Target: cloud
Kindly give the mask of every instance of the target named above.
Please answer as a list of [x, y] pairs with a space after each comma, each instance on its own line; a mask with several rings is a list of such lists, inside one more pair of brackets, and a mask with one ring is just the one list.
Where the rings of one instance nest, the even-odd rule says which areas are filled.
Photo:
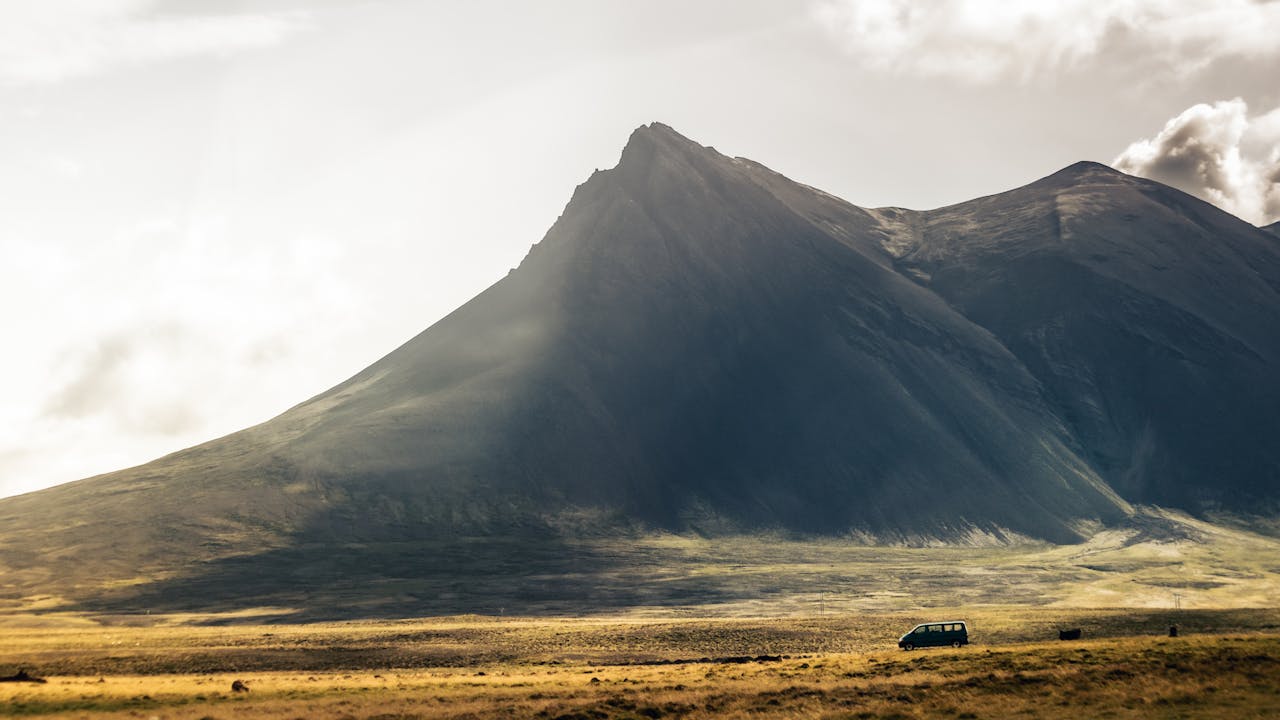
[[98, 411], [107, 406], [118, 397], [119, 371], [132, 353], [133, 345], [127, 337], [117, 336], [99, 341], [79, 362], [80, 368], [73, 378], [51, 397], [45, 411], [49, 416], [77, 418]]
[[1152, 138], [1138, 140], [1127, 147], [1112, 163], [1117, 169], [1171, 185], [1208, 201], [1250, 222], [1263, 226], [1280, 218], [1280, 107], [1260, 116], [1249, 117], [1247, 104], [1241, 99], [1194, 105], [1167, 122], [1162, 130]]
[[48, 227], [31, 233], [1, 233], [0, 290], [15, 311], [6, 318], [10, 352], [5, 356], [5, 402], [0, 404], [0, 497], [137, 464], [262, 421], [367, 365], [378, 350], [358, 351], [335, 366], [334, 337], [347, 337], [391, 312], [360, 307], [352, 276], [366, 262], [387, 277], [369, 243], [348, 243], [292, 227], [292, 220], [240, 222], [193, 209], [189, 214], [141, 216], [101, 230], [84, 242], [61, 239]]
[[44, 84], [101, 73], [115, 68], [186, 57], [221, 54], [276, 45], [305, 25], [300, 13], [277, 13], [206, 15], [157, 15], [146, 12], [151, 3], [144, 0], [44, 0], [31, 3], [15, 3], [0, 10], [0, 83], [12, 85]]
[[1245, 0], [1050, 0], [1016, 3], [988, 0], [820, 0], [812, 7], [815, 18], [841, 41], [846, 50], [865, 65], [880, 70], [985, 83], [1013, 77], [1026, 81], [1041, 75], [1072, 70], [1114, 50], [1186, 74], [1224, 57], [1265, 57], [1280, 54], [1280, 2]]
[[[200, 427], [204, 420], [190, 395], [160, 380], [163, 373], [171, 373], [174, 365], [192, 365], [192, 356], [207, 356], [209, 352], [191, 337], [182, 326], [172, 323], [138, 328], [130, 332], [116, 332], [78, 349], [78, 356], [69, 364], [74, 368], [63, 385], [52, 394], [44, 409], [43, 417], [57, 421], [75, 421], [99, 416], [111, 418], [114, 425], [145, 434], [160, 435], [178, 435]], [[184, 382], [199, 382], [199, 377], [183, 377]]]

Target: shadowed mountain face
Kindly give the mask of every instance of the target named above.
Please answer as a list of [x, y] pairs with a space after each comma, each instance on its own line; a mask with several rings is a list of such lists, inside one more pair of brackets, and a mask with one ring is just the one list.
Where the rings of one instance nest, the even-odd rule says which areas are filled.
[[1274, 238], [1182, 193], [1092, 164], [1079, 164], [1021, 189], [930, 212], [859, 208], [740, 158], [727, 158], [656, 123], [634, 132], [617, 166], [584, 182], [548, 234], [510, 275], [363, 372], [267, 423], [132, 469], [0, 502], [0, 545], [14, 587], [38, 587], [92, 564], [95, 579], [174, 574], [184, 563], [251, 554], [329, 553], [350, 543], [446, 542], [461, 536], [525, 540], [550, 548], [562, 538], [640, 531], [856, 533], [892, 540], [1005, 538], [1014, 534], [1074, 542], [1088, 523], [1120, 521], [1134, 500], [1189, 508], [1271, 509], [1280, 494], [1276, 363], [1280, 356], [1280, 258]]
[[1040, 382], [1053, 412], [1067, 423], [1091, 467], [1127, 500], [1189, 508], [1272, 509], [1280, 491], [1280, 447], [1273, 442], [1280, 428], [1280, 245], [1261, 231], [1205, 203], [1160, 184], [1120, 174], [1099, 164], [1081, 163], [1021, 189], [910, 217], [913, 235], [899, 245], [898, 264], [975, 323], [992, 332]]
[[1269, 225], [1262, 228], [1263, 230], [1272, 234], [1280, 238], [1280, 221]]

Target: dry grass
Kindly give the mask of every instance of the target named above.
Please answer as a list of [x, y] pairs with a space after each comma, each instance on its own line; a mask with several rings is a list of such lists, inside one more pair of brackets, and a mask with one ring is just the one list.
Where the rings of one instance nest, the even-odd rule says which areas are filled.
[[602, 664], [761, 654], [866, 653], [896, 651], [896, 637], [919, 621], [957, 616], [968, 620], [973, 643], [991, 647], [1055, 639], [1057, 628], [1081, 627], [1087, 639], [1162, 635], [1172, 622], [1191, 635], [1276, 632], [1280, 627], [1280, 609], [1199, 610], [1195, 611], [1071, 610], [1024, 607], [970, 607], [896, 613], [866, 613], [784, 618], [596, 618], [562, 619], [469, 617], [307, 624], [228, 624], [245, 616], [149, 616], [122, 618], [68, 618], [58, 621], [42, 615], [31, 627], [12, 616], [0, 637], [0, 670], [21, 665], [52, 675], [149, 674], [193, 674], [232, 671], [311, 671], [390, 668], [462, 667], [501, 663], [577, 662]]
[[[1080, 545], [1050, 545], [905, 547], [861, 544], [849, 538], [804, 538], [758, 535], [707, 538], [665, 534], [607, 537], [562, 538], [552, 542], [513, 538], [454, 538], [448, 541], [280, 548], [256, 555], [191, 564], [182, 577], [116, 578], [93, 563], [67, 575], [56, 567], [40, 566], [36, 580], [12, 569], [12, 558], [0, 551], [0, 624], [14, 614], [94, 613], [104, 615], [259, 613], [261, 621], [315, 622], [328, 620], [436, 616], [468, 613], [527, 616], [742, 617], [815, 615], [823, 608], [836, 613], [882, 613], [937, 606], [1030, 605], [1075, 608], [1172, 608], [1177, 600], [1186, 608], [1269, 607], [1280, 594], [1280, 536], [1255, 532], [1227, 522], [1215, 524], [1163, 510], [1147, 509], [1124, 527], [1102, 530]], [[263, 606], [273, 606], [274, 619], [261, 615]]]
[[[814, 720], [845, 718], [1280, 718], [1280, 610], [1273, 607], [1280, 588], [1280, 542], [1272, 537], [1181, 517], [1175, 522], [1100, 533], [1080, 546], [883, 548], [830, 539], [648, 537], [559, 548], [570, 555], [542, 561], [466, 545], [452, 548], [447, 572], [398, 575], [373, 561], [430, 555], [429, 548], [364, 548], [333, 569], [336, 580], [245, 596], [271, 598], [274, 608], [237, 602], [174, 603], [200, 612], [146, 612], [164, 593], [132, 595], [131, 585], [113, 602], [94, 607], [67, 597], [10, 595], [0, 602], [0, 676], [23, 668], [51, 679], [46, 685], [0, 683], [0, 717], [241, 718], [384, 720], [419, 718], [526, 718], [576, 720], [775, 717]], [[917, 622], [955, 617], [969, 621], [973, 647], [903, 654], [894, 639]], [[214, 574], [197, 584], [177, 583], [179, 598], [246, 590], [240, 574]], [[408, 617], [440, 613], [455, 605], [489, 616], [306, 622], [311, 618]], [[263, 588], [275, 588], [285, 558], [254, 571]], [[1057, 628], [1082, 627], [1083, 643], [1052, 643]], [[725, 663], [716, 658], [786, 656], [778, 661]], [[236, 679], [250, 683], [248, 695], [229, 692]], [[1173, 621], [1186, 637], [1163, 637]]]
[[[1056, 611], [1021, 608], [990, 608], [964, 613], [973, 627], [975, 644], [962, 650], [897, 651], [892, 639], [922, 615], [896, 614], [795, 619], [564, 620], [455, 618], [432, 620], [277, 626], [188, 626], [167, 624], [188, 618], [156, 618], [152, 627], [86, 626], [8, 628], [0, 640], [0, 674], [21, 666], [50, 677], [46, 685], [0, 684], [0, 716], [67, 718], [332, 718], [402, 720], [409, 718], [741, 718], [1104, 718], [1265, 718], [1280, 706], [1280, 611], [1184, 612], [1178, 619], [1184, 638], [1161, 637], [1167, 618], [1126, 611]], [[1085, 627], [1086, 640], [1076, 643], [1036, 642], [1064, 620]], [[728, 656], [768, 654], [789, 656], [777, 661], [716, 662]], [[236, 678], [251, 685], [247, 695], [229, 691]]]

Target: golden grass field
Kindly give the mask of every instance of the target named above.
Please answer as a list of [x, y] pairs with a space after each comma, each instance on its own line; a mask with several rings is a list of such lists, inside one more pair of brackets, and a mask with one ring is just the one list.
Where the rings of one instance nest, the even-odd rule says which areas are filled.
[[[0, 675], [23, 668], [48, 678], [47, 684], [0, 683], [0, 716], [63, 718], [328, 718], [400, 720], [411, 718], [756, 718], [1280, 718], [1280, 611], [1263, 609], [1210, 611], [1069, 610], [1019, 607], [988, 607], [921, 612], [772, 618], [548, 619], [467, 617], [297, 625], [208, 625], [235, 619], [153, 616], [113, 625], [98, 619], [6, 617], [0, 639]], [[941, 618], [960, 615], [970, 623], [972, 646], [900, 652], [895, 638], [918, 621]], [[1082, 627], [1084, 641], [1056, 642], [1056, 627]], [[1178, 622], [1181, 637], [1167, 638], [1168, 622]], [[235, 679], [249, 684], [248, 693], [231, 692]]]
[[[21, 594], [22, 583], [0, 572], [0, 677], [23, 669], [49, 679], [46, 684], [0, 683], [0, 717], [82, 718], [407, 720], [411, 718], [523, 718], [577, 720], [667, 718], [1071, 718], [1280, 718], [1280, 542], [1273, 535], [1180, 517], [1123, 531], [1102, 531], [1080, 546], [871, 546], [835, 539], [647, 537], [560, 548], [571, 556], [543, 565], [458, 545], [445, 574], [389, 575], [381, 565], [361, 576], [361, 562], [424, 555], [430, 548], [362, 548], [326, 579], [271, 594], [273, 564], [253, 584], [239, 572], [173, 583], [190, 612], [155, 604], [167, 596], [108, 586], [94, 607], [94, 587], [71, 577], [66, 585], [82, 597]], [[896, 648], [896, 638], [918, 622], [956, 618], [969, 622], [972, 646], [905, 653]], [[1057, 642], [1057, 628], [1082, 628], [1083, 641]], [[218, 591], [276, 602], [222, 601]], [[484, 615], [449, 616], [452, 606], [467, 606]], [[249, 684], [249, 693], [231, 692], [235, 680]], [[1175, 622], [1181, 637], [1166, 636]]]

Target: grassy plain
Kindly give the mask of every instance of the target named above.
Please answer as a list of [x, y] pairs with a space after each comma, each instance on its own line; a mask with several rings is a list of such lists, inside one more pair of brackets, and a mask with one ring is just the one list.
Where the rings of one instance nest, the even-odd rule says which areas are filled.
[[[23, 669], [50, 679], [46, 684], [0, 683], [0, 717], [84, 718], [408, 720], [418, 718], [517, 718], [575, 720], [768, 717], [821, 720], [854, 718], [1280, 718], [1280, 543], [1275, 536], [1191, 519], [1145, 517], [1128, 529], [1098, 532], [1089, 542], [1072, 546], [929, 547], [874, 546], [833, 539], [659, 536], [564, 543], [546, 558], [507, 544], [453, 542], [447, 549], [355, 546], [308, 565], [303, 552], [203, 568], [185, 578], [108, 588], [74, 577], [76, 597], [20, 594], [22, 584], [0, 577], [0, 651], [0, 677]], [[898, 651], [895, 638], [917, 622], [955, 618], [969, 621], [973, 646], [957, 650]], [[1081, 627], [1084, 641], [1060, 644], [1056, 629]], [[230, 692], [236, 679], [249, 684], [248, 693]], [[484, 615], [448, 615], [461, 605]], [[1178, 624], [1181, 637], [1167, 638], [1169, 624]]]
[[[47, 684], [0, 683], [0, 717], [99, 718], [313, 718], [399, 720], [414, 718], [559, 718], [567, 720], [776, 717], [781, 718], [1272, 718], [1280, 708], [1280, 610], [1181, 611], [1081, 610], [990, 607], [899, 613], [777, 618], [557, 619], [455, 617], [426, 620], [344, 622], [308, 625], [190, 625], [197, 618], [153, 616], [114, 626], [66, 618], [37, 627], [10, 617], [0, 639], [0, 674], [22, 667], [49, 678]], [[973, 645], [963, 648], [899, 652], [893, 640], [914, 622], [961, 614], [972, 626]], [[1055, 627], [1083, 627], [1085, 640], [1066, 644], [1051, 640]], [[1165, 637], [1169, 621], [1178, 622], [1181, 638]], [[250, 685], [247, 694], [230, 691], [235, 679]]]
[[1135, 517], [1129, 527], [1097, 531], [1087, 543], [1059, 546], [1040, 543], [960, 546], [874, 545], [847, 538], [798, 538], [764, 534], [718, 537], [664, 534], [563, 538], [550, 543], [531, 539], [455, 538], [445, 542], [368, 543], [312, 547], [305, 545], [193, 564], [177, 575], [114, 580], [91, 564], [38, 581], [11, 571], [0, 551], [0, 623], [13, 614], [116, 616], [255, 613], [263, 621], [295, 622], [479, 614], [496, 616], [761, 617], [815, 615], [821, 612], [880, 613], [938, 606], [1026, 605], [1083, 608], [1218, 608], [1275, 606], [1280, 595], [1280, 532], [1263, 533], [1154, 510]]

